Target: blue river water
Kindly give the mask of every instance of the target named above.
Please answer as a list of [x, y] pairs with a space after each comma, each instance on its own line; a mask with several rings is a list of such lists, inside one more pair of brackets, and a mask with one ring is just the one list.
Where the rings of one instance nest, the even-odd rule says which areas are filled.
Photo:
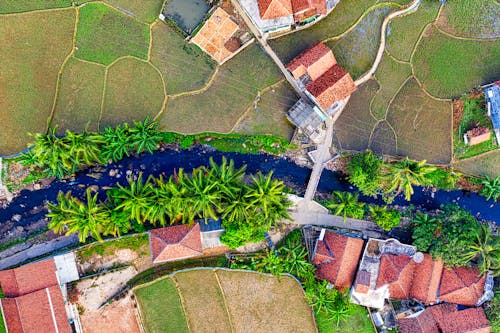
[[[95, 185], [99, 186], [100, 198], [105, 199], [105, 191], [100, 187], [105, 186], [114, 186], [118, 183], [126, 184], [125, 172], [132, 169], [135, 173], [142, 171], [145, 177], [151, 175], [158, 176], [162, 174], [167, 176], [173, 174], [176, 169], [183, 168], [188, 172], [194, 168], [204, 165], [208, 165], [210, 156], [218, 163], [224, 156], [235, 161], [236, 168], [247, 164], [247, 173], [268, 172], [273, 171], [275, 176], [296, 190], [301, 195], [305, 189], [311, 170], [297, 165], [289, 159], [263, 154], [255, 155], [232, 153], [222, 153], [207, 147], [196, 147], [190, 150], [168, 150], [151, 154], [144, 154], [138, 157], [126, 158], [118, 163], [106, 166], [104, 171], [98, 169], [91, 169], [76, 175], [74, 180], [56, 180], [47, 187], [37, 191], [24, 190], [4, 209], [0, 209], [0, 223], [10, 220], [16, 213], [22, 216], [21, 220], [14, 225], [25, 226], [41, 218], [46, 213], [45, 209], [35, 209], [45, 205], [46, 201], [55, 201], [59, 191], [72, 191], [73, 195], [81, 196], [87, 186]], [[454, 202], [470, 211], [480, 218], [492, 221], [500, 225], [500, 204], [488, 201], [483, 197], [476, 194], [462, 191], [444, 191], [440, 190], [433, 193], [427, 189], [416, 187], [415, 192], [410, 202], [405, 201], [402, 194], [395, 199], [394, 204], [403, 206], [411, 204], [429, 210], [435, 209], [444, 204]], [[318, 188], [319, 192], [328, 193], [335, 190], [346, 191], [357, 191], [340, 174], [325, 170], [322, 175]], [[382, 199], [362, 196], [361, 200], [365, 202], [383, 204]], [[109, 176], [110, 169], [118, 169], [122, 176], [118, 178]], [[95, 173], [100, 173], [100, 177], [95, 177]]]

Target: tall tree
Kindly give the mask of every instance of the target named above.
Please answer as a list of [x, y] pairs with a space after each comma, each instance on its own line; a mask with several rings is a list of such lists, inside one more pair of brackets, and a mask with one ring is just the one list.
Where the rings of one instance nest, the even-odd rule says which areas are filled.
[[475, 239], [474, 243], [470, 244], [467, 253], [465, 254], [465, 258], [470, 261], [477, 261], [478, 266], [482, 274], [484, 274], [488, 271], [491, 270], [496, 277], [500, 274], [500, 238], [493, 236], [488, 226], [483, 224], [481, 224]]
[[355, 193], [345, 192], [337, 191], [332, 192], [329, 202], [326, 205], [327, 208], [331, 210], [333, 214], [338, 215], [343, 217], [344, 224], [346, 222], [346, 218], [349, 217], [358, 219], [362, 219], [365, 213], [364, 208], [365, 204], [359, 201], [359, 194]]

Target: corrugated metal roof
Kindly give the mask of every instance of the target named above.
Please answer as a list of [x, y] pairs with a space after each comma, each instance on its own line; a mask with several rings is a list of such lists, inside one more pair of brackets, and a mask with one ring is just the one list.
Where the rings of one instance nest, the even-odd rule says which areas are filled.
[[487, 101], [488, 101], [491, 114], [491, 118], [493, 123], [494, 129], [500, 129], [500, 88], [498, 85], [494, 85], [484, 90]]

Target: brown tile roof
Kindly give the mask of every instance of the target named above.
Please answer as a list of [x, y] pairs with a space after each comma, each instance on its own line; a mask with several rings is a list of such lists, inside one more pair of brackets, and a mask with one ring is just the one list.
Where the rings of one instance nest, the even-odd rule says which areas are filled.
[[482, 308], [478, 307], [479, 308], [469, 308], [464, 310], [453, 312], [449, 314], [445, 317], [438, 323], [440, 327], [442, 332], [446, 332], [467, 333], [471, 332], [478, 333], [488, 333], [491, 331], [489, 323]]
[[19, 313], [16, 300], [15, 298], [7, 299], [1, 299], [1, 304], [5, 322], [8, 330], [12, 333], [23, 332], [21, 320], [19, 316]]
[[294, 14], [299, 12], [302, 11], [306, 10], [310, 8], [309, 0], [291, 0], [292, 9]]
[[272, 19], [291, 15], [293, 14], [292, 5], [290, 0], [258, 0], [258, 4], [260, 15], [262, 19]]
[[416, 317], [402, 318], [398, 320], [399, 326], [399, 331], [402, 333], [439, 333], [437, 323], [433, 317], [431, 311], [425, 310]]
[[339, 288], [350, 288], [356, 273], [356, 269], [360, 258], [364, 242], [362, 239], [345, 236], [332, 231], [327, 230], [322, 241], [318, 240], [316, 247], [315, 255], [312, 262], [317, 266], [316, 275], [319, 279], [325, 279]]
[[414, 277], [410, 292], [410, 297], [418, 300], [426, 304], [435, 303], [436, 301], [443, 265], [443, 261], [434, 261], [429, 254], [424, 254], [424, 259], [422, 262], [415, 265]]
[[321, 107], [325, 110], [332, 106], [336, 102], [344, 99], [351, 95], [356, 89], [356, 87], [349, 73], [344, 69], [338, 65], [335, 65], [330, 68], [316, 80], [311, 82], [306, 86], [306, 90], [314, 96]]
[[487, 276], [481, 276], [478, 269], [474, 267], [459, 267], [451, 269], [445, 268], [443, 270], [440, 286], [438, 299], [442, 301], [470, 306], [475, 306], [483, 293], [486, 277]]
[[319, 14], [326, 15], [327, 13], [327, 1], [325, 0], [311, 0], [311, 6], [315, 8], [317, 13]]
[[203, 248], [202, 250], [200, 227], [198, 223], [196, 223], [190, 226], [186, 225], [179, 225], [150, 230], [150, 239], [153, 261], [155, 263], [159, 262], [176, 260], [184, 258], [202, 255]]
[[410, 256], [404, 255], [382, 254], [376, 285], [377, 288], [381, 287], [387, 284], [388, 286], [391, 298], [400, 299], [405, 299], [410, 297], [410, 289], [415, 267], [415, 263]]
[[330, 48], [320, 42], [302, 52], [299, 56], [295, 57], [292, 61], [287, 64], [287, 69], [293, 74], [296, 79], [298, 79], [307, 73], [313, 81], [317, 79], [337, 63], [335, 58]]
[[489, 140], [491, 135], [491, 131], [488, 128], [484, 127], [477, 127], [468, 131], [467, 130], [467, 135], [469, 138], [469, 144], [472, 145], [478, 144], [483, 142]]
[[56, 268], [53, 259], [49, 259], [12, 269], [0, 271], [0, 285], [5, 296], [10, 297], [15, 297], [23, 295], [58, 284], [56, 273]]

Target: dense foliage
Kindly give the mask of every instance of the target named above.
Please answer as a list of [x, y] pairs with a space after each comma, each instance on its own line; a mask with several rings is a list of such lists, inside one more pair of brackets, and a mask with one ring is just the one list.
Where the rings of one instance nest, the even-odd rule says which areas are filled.
[[384, 230], [388, 231], [396, 227], [400, 224], [401, 219], [401, 215], [399, 211], [395, 210], [390, 210], [385, 206], [380, 206], [370, 205], [369, 208], [371, 220]]
[[178, 223], [193, 223], [195, 219], [222, 218], [222, 223], [226, 230], [221, 239], [231, 247], [237, 247], [251, 241], [262, 240], [265, 231], [276, 225], [278, 221], [289, 218], [287, 210], [290, 204], [285, 193], [286, 188], [282, 182], [272, 178], [272, 174], [251, 176], [250, 182], [245, 182], [245, 168], [236, 169], [233, 162], [223, 159], [220, 166], [210, 159], [210, 167], [201, 167], [193, 170], [189, 175], [182, 170], [167, 179], [150, 177], [144, 181], [141, 173], [135, 180], [129, 178], [127, 186], [119, 186], [106, 192], [108, 198], [103, 202], [98, 202], [96, 194], [92, 196], [91, 191], [87, 189], [87, 201], [83, 202], [67, 193], [59, 193], [57, 204], [49, 204], [51, 222], [48, 226], [59, 233], [64, 231], [68, 234], [79, 233], [80, 240], [84, 241], [90, 236], [100, 240], [102, 235], [119, 235], [132, 229], [141, 230], [147, 224], [154, 226]]
[[499, 201], [500, 199], [500, 176], [496, 176], [495, 178], [491, 178], [487, 176], [486, 176], [484, 180], [482, 182], [483, 188], [480, 192], [481, 195], [485, 196], [487, 200], [493, 199], [495, 201]]
[[490, 269], [495, 271], [498, 275], [500, 255], [499, 254], [499, 242], [497, 237], [492, 236], [487, 226], [483, 226], [467, 211], [454, 204], [448, 204], [441, 209], [434, 217], [426, 214], [418, 214], [413, 221], [413, 243], [421, 252], [430, 252], [433, 257], [440, 258], [448, 266], [458, 266], [467, 265], [473, 263], [477, 264], [483, 273]]
[[194, 143], [208, 144], [217, 149], [227, 152], [232, 151], [236, 152], [255, 153], [263, 151], [274, 154], [284, 153], [289, 145], [286, 140], [272, 136], [258, 135], [220, 134], [208, 133], [193, 135], [186, 135], [170, 132], [160, 132], [157, 122], [152, 122], [147, 119], [141, 122], [134, 122], [132, 126], [126, 123], [112, 127], [106, 127], [102, 132], [96, 133], [83, 132], [77, 133], [67, 130], [64, 135], [57, 135], [57, 128], [52, 128], [45, 134], [30, 134], [35, 140], [28, 145], [32, 148], [21, 155], [20, 159], [23, 164], [42, 171], [44, 176], [62, 178], [76, 172], [82, 167], [112, 161], [116, 162], [128, 156], [145, 152], [151, 153], [157, 150], [160, 144], [177, 144], [183, 149], [190, 148]]
[[421, 161], [414, 161], [407, 158], [399, 161], [389, 162], [385, 162], [368, 149], [366, 152], [355, 155], [348, 164], [346, 168], [348, 175], [348, 180], [354, 185], [365, 195], [372, 195], [381, 194], [386, 202], [390, 203], [399, 193], [404, 193], [405, 199], [409, 201], [414, 192], [413, 186], [433, 186], [445, 189], [453, 188], [461, 175], [451, 170], [440, 169], [433, 166], [427, 165], [425, 160]]
[[359, 201], [359, 194], [357, 193], [334, 191], [331, 195], [330, 200], [326, 203], [326, 207], [335, 215], [338, 215], [343, 217], [345, 223], [347, 217], [358, 219], [362, 219], [365, 214], [365, 204]]
[[486, 303], [484, 307], [486, 315], [491, 326], [491, 331], [494, 332], [500, 332], [500, 287], [496, 287], [494, 291], [494, 295], [493, 299]]

